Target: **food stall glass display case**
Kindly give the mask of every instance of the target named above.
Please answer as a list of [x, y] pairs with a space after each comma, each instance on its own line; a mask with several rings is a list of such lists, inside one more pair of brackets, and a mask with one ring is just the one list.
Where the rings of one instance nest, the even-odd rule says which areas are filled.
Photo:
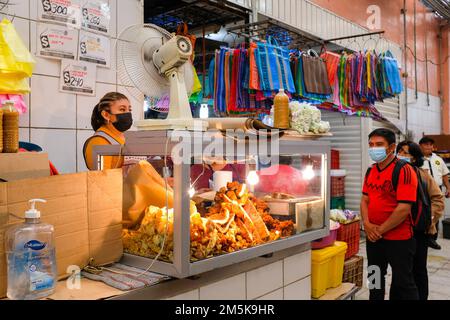
[[127, 133], [125, 146], [96, 146], [93, 151], [99, 170], [104, 156], [124, 155], [126, 164], [134, 159], [140, 161], [124, 169], [124, 255], [122, 263], [143, 269], [179, 278], [183, 278], [269, 254], [316, 240], [329, 234], [329, 172], [330, 146], [328, 141], [296, 139], [274, 135], [270, 137], [240, 133], [170, 131], [141, 131]]

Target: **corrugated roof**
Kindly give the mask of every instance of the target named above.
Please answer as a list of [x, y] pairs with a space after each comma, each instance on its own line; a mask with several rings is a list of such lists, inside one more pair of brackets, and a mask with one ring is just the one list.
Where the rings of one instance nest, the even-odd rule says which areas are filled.
[[440, 18], [446, 20], [450, 20], [450, 0], [422, 0], [421, 2], [430, 9]]

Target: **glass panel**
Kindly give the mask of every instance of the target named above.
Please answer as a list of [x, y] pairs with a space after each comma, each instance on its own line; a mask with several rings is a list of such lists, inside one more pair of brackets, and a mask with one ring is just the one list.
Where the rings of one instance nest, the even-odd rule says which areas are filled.
[[[310, 231], [324, 228], [325, 204], [325, 159], [323, 154], [296, 154], [280, 156], [276, 161], [268, 162], [255, 156], [250, 156], [240, 160], [223, 157], [191, 157], [190, 173], [190, 187], [186, 191], [190, 197], [190, 261], [194, 262], [276, 241]], [[169, 158], [167, 163], [169, 176], [167, 180], [168, 187], [166, 193], [166, 181], [163, 177], [164, 169], [164, 156], [147, 158], [147, 162], [124, 166], [124, 227], [123, 236], [125, 252], [151, 258], [158, 256], [159, 261], [173, 262], [174, 246], [173, 236], [174, 214], [172, 209], [166, 210], [167, 205], [172, 208], [175, 200], [174, 193], [170, 187], [174, 185], [173, 166]]]
[[319, 154], [313, 155], [281, 155], [278, 163], [266, 166], [259, 171], [259, 182], [255, 187], [255, 195], [260, 199], [265, 202], [269, 210], [270, 215], [274, 218], [283, 221], [292, 221], [295, 226], [295, 233], [301, 233], [312, 230], [318, 230], [323, 228], [325, 224], [324, 218], [325, 212], [324, 156]]
[[285, 155], [266, 166], [257, 156], [249, 157], [241, 161], [227, 160], [223, 158], [193, 158], [191, 168], [191, 195], [196, 207], [191, 207], [191, 262], [252, 247], [312, 230], [324, 228], [325, 203], [324, 178], [324, 156], [317, 155]]
[[[173, 258], [173, 226], [174, 216], [173, 212], [174, 194], [172, 187], [174, 182], [173, 173], [173, 165], [169, 157], [167, 160], [168, 174], [167, 179], [164, 179], [164, 169], [165, 165], [164, 156], [153, 156], [151, 157], [129, 157], [125, 159], [126, 164], [124, 167], [124, 202], [123, 219], [124, 225], [123, 236], [124, 252], [132, 254], [152, 258], [158, 256], [158, 259], [167, 262], [172, 262]], [[135, 162], [146, 159], [146, 161]], [[170, 210], [165, 210], [167, 206]]]

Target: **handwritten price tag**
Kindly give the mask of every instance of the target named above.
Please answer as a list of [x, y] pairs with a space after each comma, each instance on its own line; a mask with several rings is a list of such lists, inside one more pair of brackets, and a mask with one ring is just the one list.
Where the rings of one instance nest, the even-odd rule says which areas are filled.
[[81, 26], [81, 17], [80, 0], [38, 0], [38, 16], [40, 21], [46, 21], [63, 23], [79, 29]]
[[76, 62], [68, 60], [62, 60], [61, 65], [60, 88], [62, 92], [93, 96], [95, 95], [96, 75], [96, 66], [90, 63]]
[[82, 28], [91, 31], [99, 32], [103, 33], [108, 34], [110, 29], [110, 9], [109, 5], [107, 1], [95, 0], [89, 0], [84, 2], [81, 9], [82, 15]]
[[86, 62], [94, 63], [102, 67], [109, 68], [110, 64], [110, 57], [111, 53], [110, 48], [110, 38], [97, 34], [81, 31], [79, 39], [79, 60]]
[[78, 30], [69, 29], [63, 26], [40, 23], [38, 24], [37, 55], [43, 57], [53, 59], [69, 59], [76, 60], [77, 58]]

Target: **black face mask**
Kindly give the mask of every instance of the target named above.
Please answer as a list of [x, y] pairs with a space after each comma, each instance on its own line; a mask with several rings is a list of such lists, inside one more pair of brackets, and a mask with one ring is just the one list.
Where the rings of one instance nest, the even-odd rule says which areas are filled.
[[117, 121], [111, 124], [119, 131], [122, 132], [124, 132], [130, 129], [133, 123], [132, 114], [131, 112], [127, 112], [129, 113], [115, 114]]

